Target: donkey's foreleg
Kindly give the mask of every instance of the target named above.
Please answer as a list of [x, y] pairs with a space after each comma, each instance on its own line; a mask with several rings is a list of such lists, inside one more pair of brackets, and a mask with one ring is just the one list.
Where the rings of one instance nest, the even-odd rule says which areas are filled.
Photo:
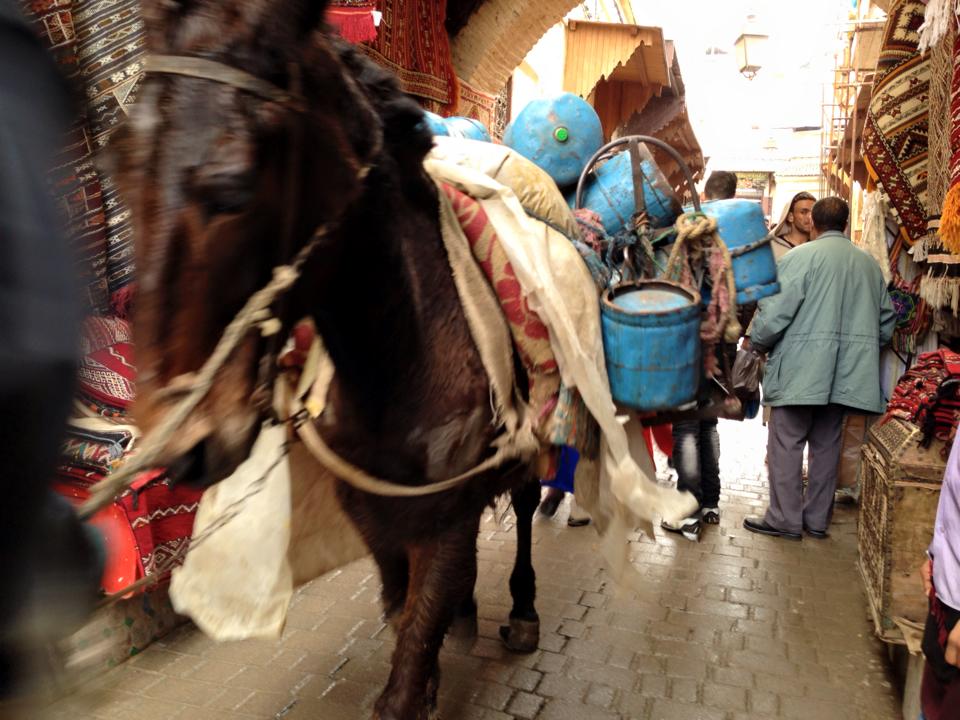
[[509, 649], [518, 652], [532, 652], [537, 649], [539, 638], [539, 617], [535, 608], [536, 581], [531, 557], [532, 549], [532, 519], [540, 499], [540, 483], [535, 480], [529, 480], [511, 491], [512, 502], [516, 516], [517, 552], [514, 566], [509, 583], [513, 603], [508, 626], [501, 627], [500, 632], [502, 638]]
[[382, 586], [381, 596], [385, 619], [397, 629], [401, 613], [405, 604], [409, 580], [409, 560], [405, 549], [387, 542], [379, 545], [370, 545], [372, 553], [380, 571]]
[[475, 573], [471, 575], [468, 568], [475, 567], [476, 543], [480, 514], [478, 510], [477, 516], [443, 532], [435, 541], [408, 545], [409, 583], [403, 613], [400, 619], [397, 641], [392, 660], [392, 669], [387, 686], [375, 705], [374, 717], [380, 720], [426, 720], [436, 701], [439, 650], [457, 605], [471, 590], [475, 581]]

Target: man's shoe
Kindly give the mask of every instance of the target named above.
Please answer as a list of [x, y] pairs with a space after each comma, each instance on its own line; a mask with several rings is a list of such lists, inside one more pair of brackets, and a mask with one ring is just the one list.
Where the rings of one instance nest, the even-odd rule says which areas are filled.
[[661, 526], [664, 530], [681, 534], [690, 541], [699, 542], [701, 530], [701, 525], [699, 517], [695, 516], [691, 516], [676, 523], [672, 523], [665, 520], [661, 521]]
[[804, 526], [804, 530], [810, 537], [821, 540], [826, 539], [830, 537], [829, 533], [825, 530], [821, 531], [811, 529]]
[[588, 513], [579, 507], [574, 496], [571, 500], [570, 511], [567, 522], [568, 528], [581, 527], [587, 525], [592, 521]]
[[749, 531], [774, 537], [782, 537], [787, 539], [800, 541], [802, 537], [800, 533], [794, 533], [780, 530], [773, 527], [766, 523], [763, 519], [755, 517], [746, 517], [743, 522], [743, 527]]
[[553, 517], [564, 497], [564, 492], [556, 488], [549, 488], [546, 496], [539, 506], [539, 512], [547, 517]]
[[704, 508], [702, 511], [701, 518], [704, 524], [718, 525], [720, 521], [720, 515], [719, 508], [715, 507], [710, 508]]

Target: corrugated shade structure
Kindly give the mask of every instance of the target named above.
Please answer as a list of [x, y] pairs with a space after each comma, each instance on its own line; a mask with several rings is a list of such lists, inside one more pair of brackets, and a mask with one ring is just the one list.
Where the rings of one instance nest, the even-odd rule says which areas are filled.
[[585, 98], [593, 104], [600, 116], [606, 138], [610, 138], [615, 130], [671, 83], [664, 39], [661, 28], [574, 20], [568, 22], [566, 30], [566, 49], [564, 89]]

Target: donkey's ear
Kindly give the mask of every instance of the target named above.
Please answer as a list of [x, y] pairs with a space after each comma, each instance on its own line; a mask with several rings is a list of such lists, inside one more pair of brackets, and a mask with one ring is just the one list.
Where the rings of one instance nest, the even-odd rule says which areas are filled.
[[299, 25], [305, 35], [309, 34], [321, 27], [327, 10], [330, 4], [329, 0], [300, 0], [301, 4], [301, 21]]

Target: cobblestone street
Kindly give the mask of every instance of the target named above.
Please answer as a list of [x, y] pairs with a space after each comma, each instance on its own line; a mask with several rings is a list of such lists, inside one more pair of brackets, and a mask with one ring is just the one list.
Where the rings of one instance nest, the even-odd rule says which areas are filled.
[[[644, 583], [639, 592], [618, 589], [605, 574], [592, 528], [567, 528], [565, 506], [554, 519], [535, 518], [534, 563], [538, 577], [538, 609], [542, 620], [540, 649], [531, 655], [514, 655], [503, 649], [497, 633], [509, 610], [507, 579], [512, 566], [515, 540], [511, 515], [486, 514], [479, 539], [479, 637], [471, 646], [448, 640], [441, 656], [440, 716], [449, 720], [636, 718], [646, 720], [733, 720], [776, 717], [804, 720], [892, 720], [899, 717], [899, 697], [889, 674], [882, 644], [873, 637], [856, 563], [856, 510], [837, 506], [830, 540], [793, 542], [753, 535], [741, 528], [742, 519], [765, 507], [764, 429], [758, 420], [745, 424], [721, 422], [722, 524], [706, 528], [699, 545], [657, 529], [657, 543], [634, 537], [631, 552]], [[388, 676], [394, 637], [380, 618], [378, 582], [373, 562], [365, 559], [311, 583], [296, 594], [285, 633], [280, 640], [214, 644], [188, 625], [50, 709], [50, 717], [73, 720], [135, 717], [139, 720], [366, 719]]]

